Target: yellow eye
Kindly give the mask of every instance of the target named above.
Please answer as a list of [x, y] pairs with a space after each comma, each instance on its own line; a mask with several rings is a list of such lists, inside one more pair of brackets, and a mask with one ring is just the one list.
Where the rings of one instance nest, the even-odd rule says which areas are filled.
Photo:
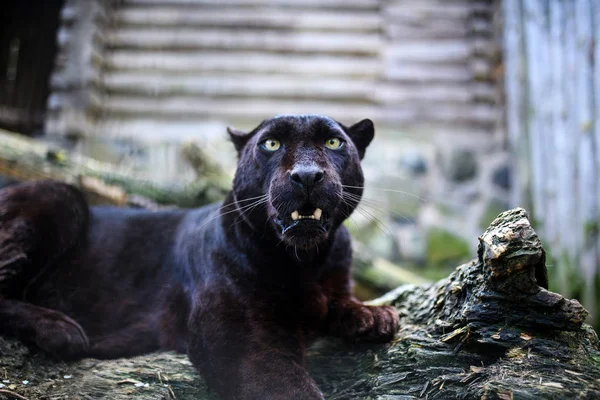
[[270, 138], [263, 141], [261, 145], [264, 149], [268, 151], [273, 152], [277, 150], [281, 147], [281, 144], [279, 140], [273, 139]]
[[342, 147], [343, 142], [340, 139], [336, 138], [330, 138], [326, 140], [325, 145], [328, 149], [335, 150], [336, 150]]

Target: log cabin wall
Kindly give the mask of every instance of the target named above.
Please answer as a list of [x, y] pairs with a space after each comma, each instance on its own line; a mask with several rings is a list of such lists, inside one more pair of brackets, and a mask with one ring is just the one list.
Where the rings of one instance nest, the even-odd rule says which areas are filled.
[[600, 285], [600, 93], [600, 1], [594, 0], [554, 1], [532, 0], [504, 0], [507, 125], [508, 138], [514, 156], [517, 179], [512, 190], [512, 203], [521, 205], [531, 210], [535, 221], [534, 227], [538, 230], [552, 259], [548, 264], [555, 289], [568, 296], [577, 295], [591, 312], [598, 324], [598, 289]]
[[367, 115], [379, 123], [438, 130], [493, 132], [500, 127], [494, 71], [499, 56], [492, 35], [493, 0], [420, 0], [281, 0], [123, 0], [119, 2], [68, 0], [63, 16], [63, 28], [60, 36], [61, 54], [54, 77], [47, 131], [52, 134], [89, 134], [127, 136], [149, 136], [149, 126], [167, 136], [184, 125], [197, 126], [209, 120], [259, 120], [279, 113], [321, 113], [349, 122]]

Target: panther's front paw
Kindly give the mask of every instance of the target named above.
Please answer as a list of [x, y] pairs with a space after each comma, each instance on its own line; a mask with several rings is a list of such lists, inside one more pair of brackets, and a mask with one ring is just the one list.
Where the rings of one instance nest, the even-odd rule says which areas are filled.
[[357, 301], [353, 300], [346, 303], [342, 303], [336, 311], [336, 316], [331, 327], [332, 332], [348, 339], [359, 339], [377, 342], [386, 342], [391, 340], [399, 328], [399, 318], [398, 313], [392, 306], [367, 306]]
[[34, 340], [38, 347], [56, 357], [63, 359], [75, 359], [83, 356], [89, 347], [89, 342], [86, 334], [82, 327], [75, 321], [69, 317], [59, 312], [51, 310], [47, 310], [36, 319]]

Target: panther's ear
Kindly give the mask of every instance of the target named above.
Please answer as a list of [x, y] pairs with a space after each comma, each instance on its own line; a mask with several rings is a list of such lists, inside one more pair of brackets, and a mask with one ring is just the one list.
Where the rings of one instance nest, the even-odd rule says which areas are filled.
[[373, 122], [369, 119], [364, 119], [347, 128], [347, 132], [349, 136], [350, 136], [358, 151], [361, 160], [364, 157], [367, 146], [369, 145], [374, 136], [374, 126]]
[[244, 147], [251, 136], [250, 134], [234, 128], [227, 126], [227, 130], [238, 154], [241, 152]]

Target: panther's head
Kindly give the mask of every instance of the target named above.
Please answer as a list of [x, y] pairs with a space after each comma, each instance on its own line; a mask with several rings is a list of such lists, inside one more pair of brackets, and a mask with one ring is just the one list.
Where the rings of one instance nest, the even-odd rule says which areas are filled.
[[238, 152], [238, 166], [233, 186], [235, 200], [246, 221], [257, 229], [271, 228], [283, 243], [307, 250], [326, 242], [330, 235], [352, 212], [360, 200], [364, 180], [360, 162], [374, 135], [374, 125], [368, 118], [348, 127], [327, 117], [315, 115], [283, 115], [266, 120], [248, 134], [228, 127], [229, 134]]

